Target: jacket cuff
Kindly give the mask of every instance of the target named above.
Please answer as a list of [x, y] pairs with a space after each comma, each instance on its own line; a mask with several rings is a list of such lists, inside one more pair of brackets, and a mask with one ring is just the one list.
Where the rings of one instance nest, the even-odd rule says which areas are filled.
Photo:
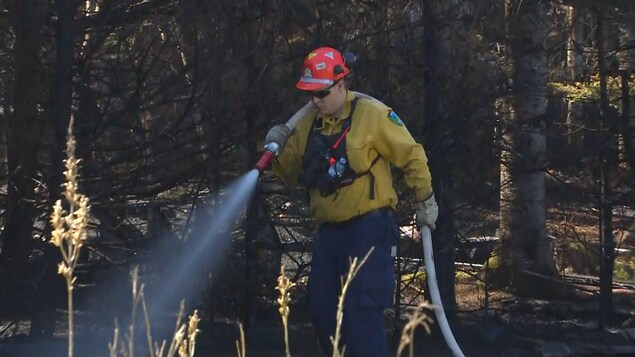
[[429, 190], [418, 190], [414, 191], [415, 195], [415, 201], [417, 202], [421, 202], [425, 201], [431, 197], [433, 196], [433, 192], [430, 188]]

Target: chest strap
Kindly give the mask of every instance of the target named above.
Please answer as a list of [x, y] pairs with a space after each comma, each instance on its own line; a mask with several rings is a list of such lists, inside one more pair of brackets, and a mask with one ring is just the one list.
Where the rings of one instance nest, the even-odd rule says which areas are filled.
[[[355, 172], [355, 176], [351, 179], [341, 182], [339, 187], [344, 187], [350, 185], [358, 178], [369, 175], [370, 186], [369, 189], [369, 196], [372, 201], [375, 197], [375, 177], [371, 171], [372, 168], [381, 157], [379, 154], [373, 159], [368, 169], [360, 173]], [[359, 98], [355, 97], [351, 102], [351, 107], [349, 115], [343, 120], [342, 128], [342, 132], [338, 138], [330, 148], [333, 150], [337, 150], [340, 144], [345, 138], [349, 131], [351, 130], [353, 113], [356, 107], [357, 102]], [[318, 120], [317, 115], [313, 122], [313, 123], [306, 142], [308, 143], [312, 135], [316, 136], [320, 140], [327, 141], [317, 128]], [[343, 151], [347, 151], [345, 147]]]

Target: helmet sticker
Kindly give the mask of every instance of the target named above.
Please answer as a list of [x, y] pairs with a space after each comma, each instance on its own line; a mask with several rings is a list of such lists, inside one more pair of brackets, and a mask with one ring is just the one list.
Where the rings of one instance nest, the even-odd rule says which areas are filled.
[[321, 63], [316, 64], [315, 68], [317, 69], [315, 70], [321, 70], [326, 68], [326, 64], [325, 62], [321, 62]]
[[325, 53], [325, 56], [331, 59], [334, 59], [334, 55], [332, 51], [328, 51], [330, 52]]
[[390, 111], [388, 114], [388, 118], [394, 123], [400, 126], [403, 126], [404, 124], [400, 117], [393, 111]]
[[311, 60], [313, 57], [317, 55], [317, 53], [313, 52], [312, 52], [308, 54], [307, 59], [307, 60]]
[[305, 68], [304, 73], [304, 77], [311, 78], [312, 76], [312, 72], [309, 68]]

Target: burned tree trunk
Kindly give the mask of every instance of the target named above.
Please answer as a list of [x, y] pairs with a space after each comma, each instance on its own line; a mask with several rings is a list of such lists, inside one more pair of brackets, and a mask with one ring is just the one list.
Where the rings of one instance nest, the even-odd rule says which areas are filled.
[[522, 278], [522, 272], [528, 270], [550, 276], [556, 274], [555, 262], [551, 243], [546, 231], [545, 188], [546, 121], [545, 116], [547, 104], [547, 55], [546, 48], [547, 26], [547, 2], [543, 0], [531, 1], [509, 1], [508, 16], [512, 56], [514, 65], [513, 69], [512, 108], [503, 136], [508, 146], [502, 155], [501, 174], [500, 213], [500, 227], [503, 250], [502, 264], [511, 273], [510, 280], [514, 287], [521, 289], [527, 280]]
[[610, 174], [615, 166], [614, 153], [616, 148], [614, 137], [615, 126], [609, 112], [609, 107], [607, 89], [607, 73], [604, 44], [605, 7], [601, 6], [597, 11], [598, 62], [600, 79], [600, 131], [603, 138], [599, 153], [600, 170], [599, 174], [600, 190], [600, 200], [599, 204], [600, 220], [601, 258], [600, 265], [600, 303], [599, 326], [604, 327], [612, 324], [613, 305], [612, 298], [613, 273], [615, 258], [615, 241], [613, 235], [612, 215], [613, 207], [612, 202], [613, 198], [610, 178]]
[[38, 108], [42, 97], [42, 67], [39, 56], [43, 38], [39, 31], [42, 27], [42, 6], [38, 0], [24, 0], [9, 3], [9, 14], [15, 34], [13, 58], [15, 73], [15, 79], [11, 105], [12, 111], [7, 114], [6, 134], [8, 183], [7, 188], [6, 224], [1, 236], [2, 248], [0, 255], [0, 269], [3, 294], [11, 295], [12, 300], [3, 302], [2, 306], [11, 306], [13, 313], [22, 309], [29, 310], [34, 286], [29, 267], [29, 259], [33, 242], [33, 226], [36, 213], [35, 202], [35, 194], [38, 156], [43, 127], [41, 115]]

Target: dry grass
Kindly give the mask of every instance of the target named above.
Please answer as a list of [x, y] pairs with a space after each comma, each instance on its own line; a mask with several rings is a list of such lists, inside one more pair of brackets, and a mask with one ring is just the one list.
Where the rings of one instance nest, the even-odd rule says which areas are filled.
[[75, 268], [79, 260], [81, 249], [85, 242], [87, 237], [86, 229], [88, 224], [88, 217], [90, 209], [88, 197], [78, 192], [78, 184], [77, 179], [80, 160], [75, 157], [76, 142], [72, 134], [72, 120], [68, 130], [66, 150], [67, 158], [65, 162], [66, 171], [64, 171], [65, 181], [63, 185], [64, 189], [63, 193], [68, 210], [63, 208], [62, 200], [56, 200], [50, 219], [52, 228], [51, 243], [60, 249], [62, 260], [58, 265], [58, 274], [62, 275], [65, 281], [67, 289], [68, 348], [68, 356], [72, 357], [74, 353], [73, 293]]
[[239, 321], [238, 326], [239, 324], [240, 339], [236, 341], [237, 356], [240, 357], [246, 357], [246, 351], [245, 336], [243, 326]]
[[346, 346], [342, 346], [340, 351], [339, 344], [341, 337], [341, 325], [343, 320], [344, 308], [344, 304], [347, 291], [350, 284], [373, 251], [374, 247], [371, 248], [360, 262], [357, 257], [355, 257], [350, 259], [350, 264], [348, 274], [342, 282], [342, 289], [338, 300], [338, 304], [336, 316], [336, 324], [335, 335], [330, 337], [333, 348], [333, 357], [344, 357]]
[[400, 356], [406, 347], [408, 347], [409, 354], [407, 355], [410, 357], [414, 357], [414, 335], [417, 327], [422, 326], [429, 335], [430, 331], [430, 324], [433, 323], [433, 319], [424, 310], [432, 310], [433, 306], [425, 301], [419, 304], [413, 315], [403, 328], [397, 352], [397, 356]]
[[[62, 260], [58, 265], [58, 272], [65, 279], [67, 290], [68, 347], [68, 356], [72, 357], [74, 353], [73, 291], [75, 280], [74, 274], [79, 258], [81, 250], [87, 239], [87, 228], [90, 209], [88, 197], [78, 192], [78, 172], [80, 160], [75, 157], [76, 142], [72, 134], [72, 119], [67, 132], [66, 150], [64, 191], [65, 205], [61, 200], [57, 200], [53, 208], [50, 219], [52, 230], [50, 242], [60, 249]], [[153, 343], [149, 318], [144, 296], [144, 285], [138, 283], [138, 269], [134, 268], [132, 275], [132, 290], [133, 294], [132, 317], [126, 344], [120, 344], [119, 329], [117, 321], [115, 323], [113, 342], [109, 344], [110, 357], [116, 357], [119, 353], [123, 356], [134, 357], [134, 347], [135, 325], [138, 306], [142, 306], [146, 328], [149, 355], [153, 357], [193, 357], [195, 352], [196, 337], [199, 332], [198, 328], [199, 318], [196, 309], [191, 316], [187, 324], [181, 324], [184, 308], [183, 301], [178, 315], [175, 332], [169, 347], [165, 350], [166, 343], [165, 339], [160, 345]]]
[[286, 276], [284, 269], [284, 265], [282, 265], [280, 274], [277, 281], [278, 283], [276, 288], [280, 294], [277, 300], [279, 307], [279, 313], [281, 317], [283, 326], [284, 337], [285, 345], [285, 352], [287, 357], [291, 357], [289, 345], [288, 330], [288, 318], [290, 311], [289, 305], [290, 299], [290, 289], [296, 286]]
[[[357, 257], [350, 259], [350, 264], [348, 274], [342, 277], [342, 288], [338, 300], [338, 305], [336, 315], [336, 327], [335, 334], [330, 337], [333, 348], [333, 357], [344, 357], [346, 349], [345, 345], [340, 348], [341, 332], [341, 327], [343, 319], [345, 298], [349, 287], [351, 283], [374, 250], [372, 247], [360, 261]], [[405, 326], [401, 337], [398, 352], [398, 357], [406, 347], [409, 347], [409, 357], [414, 356], [414, 334], [417, 327], [421, 326], [425, 329], [427, 333], [430, 333], [430, 325], [433, 320], [425, 311], [431, 309], [432, 305], [425, 301], [420, 303], [417, 309]], [[290, 295], [289, 291], [295, 284], [291, 283], [285, 274], [283, 265], [278, 281], [277, 290], [281, 293], [278, 299], [279, 309], [283, 324], [286, 352], [286, 356], [290, 357], [287, 326], [289, 310]], [[245, 357], [245, 352], [244, 335], [240, 324], [241, 338], [242, 343], [236, 342], [238, 357]], [[418, 278], [413, 275], [412, 279]]]
[[159, 344], [153, 341], [150, 321], [145, 301], [144, 288], [144, 284], [139, 284], [138, 279], [138, 268], [134, 267], [132, 274], [132, 285], [133, 299], [131, 315], [132, 319], [129, 328], [129, 332], [126, 337], [127, 343], [119, 345], [119, 328], [116, 320], [113, 341], [109, 345], [110, 357], [116, 357], [118, 356], [133, 357], [135, 352], [135, 345], [134, 341], [137, 312], [140, 304], [143, 311], [148, 347], [148, 354], [153, 357], [193, 357], [195, 352], [196, 338], [199, 333], [198, 326], [199, 320], [198, 312], [196, 309], [190, 317], [187, 323], [182, 323], [182, 319], [184, 314], [184, 301], [181, 302], [174, 333], [168, 347], [166, 339]]

